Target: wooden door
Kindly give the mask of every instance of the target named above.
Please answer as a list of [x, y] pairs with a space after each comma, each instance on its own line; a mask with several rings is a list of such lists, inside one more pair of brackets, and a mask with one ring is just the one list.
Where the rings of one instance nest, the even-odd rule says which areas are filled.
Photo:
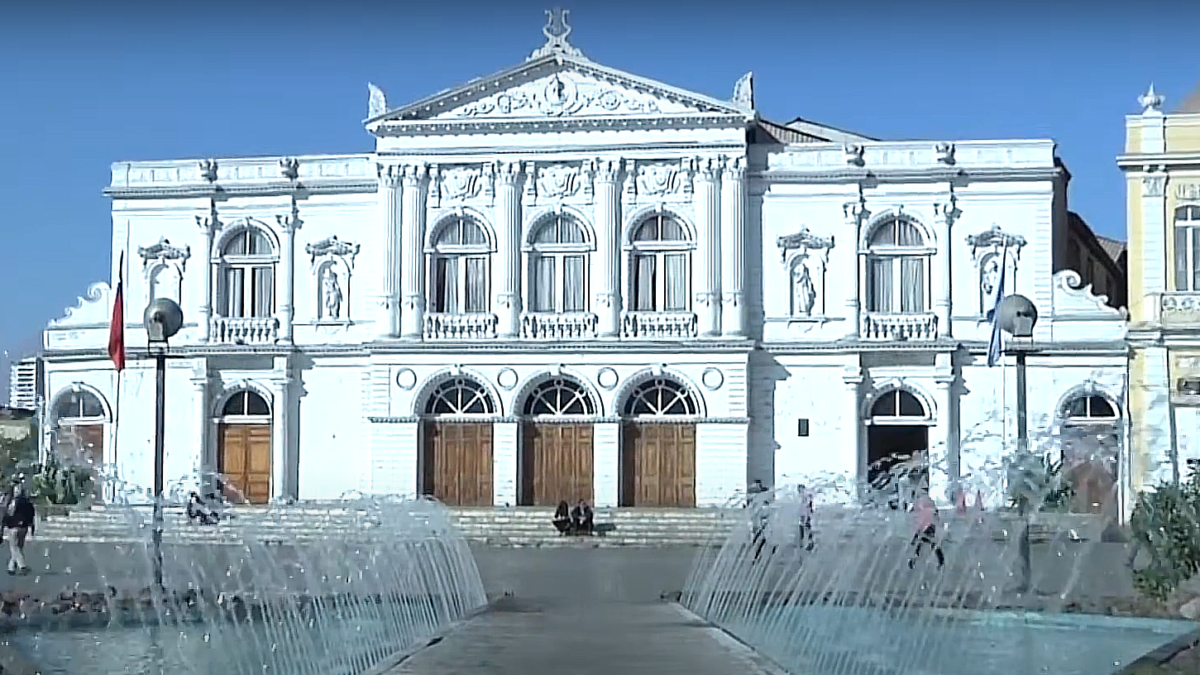
[[546, 424], [526, 423], [524, 427], [524, 434], [521, 452], [521, 505], [554, 506], [564, 500], [573, 505], [581, 499], [593, 502], [593, 426], [589, 424]]
[[620, 502], [622, 506], [694, 507], [696, 503], [696, 443], [695, 425], [630, 423], [625, 426], [621, 455], [621, 489]]
[[60, 457], [64, 462], [87, 470], [93, 478], [93, 498], [97, 501], [102, 501], [103, 497], [102, 471], [105, 459], [105, 424], [80, 424], [70, 426], [68, 431], [69, 439], [68, 444], [60, 443]]
[[424, 445], [422, 491], [449, 505], [464, 506], [493, 506], [493, 427], [491, 423], [459, 423], [431, 421], [424, 424]]
[[264, 504], [269, 502], [271, 495], [271, 444], [272, 436], [270, 424], [223, 424], [221, 428], [218, 471], [222, 476], [223, 491], [227, 500], [237, 503]]

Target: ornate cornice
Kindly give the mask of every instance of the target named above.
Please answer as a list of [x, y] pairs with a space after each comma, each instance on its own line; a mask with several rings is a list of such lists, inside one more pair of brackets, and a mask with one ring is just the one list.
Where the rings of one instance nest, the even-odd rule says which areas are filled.
[[698, 113], [637, 116], [589, 116], [581, 118], [550, 118], [531, 120], [508, 120], [468, 119], [405, 121], [401, 124], [383, 124], [375, 132], [378, 137], [391, 137], [468, 134], [473, 133], [538, 133], [562, 131], [598, 131], [652, 129], [711, 129], [715, 128], [744, 129], [749, 122], [745, 115], [736, 115], [720, 113]]
[[308, 195], [328, 195], [373, 192], [377, 190], [378, 183], [376, 179], [351, 178], [347, 179], [332, 179], [298, 182], [274, 181], [258, 182], [250, 184], [171, 184], [105, 188], [102, 194], [113, 199], [150, 199], [203, 197], [218, 198], [225, 197], [276, 196], [301, 194]]
[[138, 246], [137, 253], [143, 260], [144, 269], [155, 263], [177, 262], [181, 269], [186, 269], [186, 263], [190, 256], [190, 246], [177, 247], [173, 245], [164, 237], [160, 237], [157, 243], [144, 247]]
[[926, 184], [976, 180], [988, 182], [1041, 180], [1057, 179], [1063, 175], [1063, 169], [1056, 167], [983, 167], [969, 170], [941, 167], [923, 168], [869, 169], [865, 168], [813, 170], [773, 169], [757, 172], [757, 176], [775, 183], [819, 184], [828, 183], [848, 183], [876, 181], [884, 183], [906, 182]]

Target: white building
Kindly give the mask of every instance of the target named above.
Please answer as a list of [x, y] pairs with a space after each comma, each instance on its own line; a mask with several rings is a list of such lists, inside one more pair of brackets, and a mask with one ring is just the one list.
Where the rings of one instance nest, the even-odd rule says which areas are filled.
[[12, 363], [10, 367], [9, 395], [8, 407], [26, 410], [36, 410], [38, 406], [38, 398], [42, 383], [42, 365], [39, 357], [28, 357]]
[[881, 142], [800, 120], [779, 126], [754, 112], [752, 77], [739, 80], [729, 101], [689, 92], [598, 64], [570, 45], [561, 19], [546, 28], [547, 44], [517, 66], [398, 108], [372, 85], [366, 129], [376, 137], [376, 152], [350, 155], [115, 163], [113, 167], [113, 267], [125, 252], [128, 367], [121, 379], [119, 425], [114, 425], [118, 380], [106, 355], [112, 284], [98, 283], [46, 331], [46, 394], [58, 439], [86, 437], [125, 481], [151, 484], [154, 380], [139, 317], [158, 293], [178, 299], [187, 316], [167, 376], [167, 478], [216, 469], [250, 498], [335, 498], [346, 492], [429, 493], [460, 504], [548, 504], [584, 496], [603, 506], [720, 504], [755, 480], [771, 486], [829, 473], [854, 481], [885, 453], [930, 449], [936, 483], [945, 484], [998, 451], [975, 438], [1000, 433], [1015, 396], [1011, 369], [985, 367], [991, 287], [1000, 275], [1042, 308], [1030, 378], [1033, 421], [1053, 427], [1069, 412], [1120, 417], [1125, 365], [1123, 316], [1060, 265], [1066, 241], [1066, 173], [1050, 140]]

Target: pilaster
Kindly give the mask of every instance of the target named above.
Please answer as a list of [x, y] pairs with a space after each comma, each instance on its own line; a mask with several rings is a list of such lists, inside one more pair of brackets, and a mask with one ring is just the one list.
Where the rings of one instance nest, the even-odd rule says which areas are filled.
[[401, 166], [401, 210], [402, 250], [403, 263], [401, 267], [402, 282], [401, 287], [401, 337], [412, 340], [420, 340], [423, 335], [425, 301], [424, 288], [424, 264], [425, 204], [428, 185], [428, 166], [421, 163]]
[[845, 272], [848, 283], [844, 284], [845, 294], [844, 301], [847, 326], [844, 336], [848, 339], [855, 339], [859, 338], [861, 321], [860, 310], [861, 280], [863, 272], [859, 259], [859, 242], [861, 238], [861, 227], [868, 214], [864, 200], [861, 195], [857, 199], [846, 202], [843, 206], [846, 239], [849, 239], [842, 248], [841, 258], [842, 262], [841, 267]]
[[620, 309], [622, 304], [620, 288], [621, 204], [621, 160], [597, 160], [594, 181], [596, 247], [593, 277], [594, 297], [594, 311], [597, 315], [598, 334], [602, 337], [617, 337], [620, 330]]
[[276, 216], [277, 225], [283, 234], [282, 249], [280, 259], [280, 274], [283, 283], [279, 287], [277, 299], [279, 307], [278, 318], [280, 325], [280, 343], [289, 344], [293, 343], [294, 327], [295, 263], [295, 233], [302, 224], [295, 199], [293, 198], [290, 214]]
[[744, 305], [746, 217], [746, 157], [735, 157], [728, 160], [725, 165], [721, 185], [721, 232], [720, 245], [717, 255], [721, 268], [722, 309], [721, 314], [723, 336], [729, 337], [742, 337], [746, 335]]
[[495, 172], [495, 220], [497, 236], [497, 253], [494, 257], [493, 275], [495, 292], [495, 310], [498, 320], [498, 334], [501, 339], [514, 339], [519, 337], [522, 308], [520, 282], [521, 239], [522, 227], [521, 184], [522, 171], [520, 163], [500, 163]]
[[384, 248], [381, 275], [381, 288], [378, 304], [380, 311], [377, 321], [377, 335], [382, 338], [398, 337], [400, 330], [400, 306], [401, 234], [400, 215], [398, 209], [402, 175], [402, 170], [400, 166], [378, 164], [379, 188], [377, 197], [378, 215]]
[[210, 210], [208, 216], [196, 216], [196, 221], [201, 230], [204, 242], [201, 262], [202, 284], [202, 295], [198, 320], [200, 331], [200, 341], [206, 343], [211, 340], [211, 318], [213, 314], [214, 291], [213, 284], [214, 261], [212, 256], [213, 252], [215, 235], [221, 226], [217, 212], [215, 200], [210, 203]]
[[951, 238], [952, 227], [959, 214], [956, 205], [957, 201], [952, 191], [949, 197], [944, 203], [935, 204], [935, 214], [934, 225], [936, 241], [936, 252], [931, 277], [934, 294], [933, 303], [937, 324], [937, 337], [942, 338], [952, 337], [952, 310], [953, 249]]
[[1142, 211], [1141, 218], [1143, 226], [1141, 249], [1142, 261], [1143, 317], [1153, 317], [1157, 323], [1158, 297], [1167, 290], [1166, 281], [1166, 269], [1170, 263], [1167, 258], [1166, 241], [1167, 230], [1166, 201], [1167, 174], [1164, 166], [1146, 166], [1141, 176], [1142, 188]]
[[843, 376], [844, 389], [841, 397], [843, 401], [842, 407], [846, 412], [846, 423], [842, 425], [843, 440], [841, 444], [855, 458], [856, 474], [853, 478], [858, 487], [859, 500], [863, 498], [863, 489], [867, 476], [867, 452], [863, 442], [864, 433], [861, 409], [861, 389], [865, 378], [857, 354], [852, 357], [853, 361], [845, 366]]
[[940, 504], [952, 502], [956, 496], [954, 488], [959, 485], [960, 476], [959, 447], [957, 432], [956, 407], [954, 397], [955, 376], [950, 373], [935, 376], [937, 391], [936, 397], [937, 415], [929, 444], [930, 496]]
[[718, 186], [721, 167], [717, 160], [710, 158], [701, 158], [697, 160], [694, 178], [694, 221], [696, 232], [696, 252], [694, 260], [694, 299], [700, 335], [705, 338], [719, 336], [721, 331], [721, 311], [720, 210]]
[[282, 372], [277, 372], [270, 382], [273, 400], [272, 413], [272, 438], [271, 495], [272, 499], [284, 499], [297, 496], [290, 480], [293, 460], [291, 425], [291, 394], [293, 378], [286, 357], [277, 357], [275, 369], [280, 370], [282, 361]]
[[193, 463], [197, 468], [202, 487], [205, 491], [209, 491], [210, 477], [214, 475], [217, 467], [215, 453], [210, 446], [210, 428], [213, 424], [210, 409], [210, 379], [206, 359], [201, 356], [193, 365], [193, 375], [190, 381], [193, 388], [192, 396], [195, 446]]

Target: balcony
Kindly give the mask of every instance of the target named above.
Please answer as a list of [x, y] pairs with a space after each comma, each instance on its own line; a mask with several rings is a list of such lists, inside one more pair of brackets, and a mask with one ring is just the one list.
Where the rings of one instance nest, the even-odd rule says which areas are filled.
[[279, 321], [274, 317], [212, 317], [210, 323], [210, 341], [216, 343], [247, 345], [268, 345], [275, 344], [278, 339]]
[[521, 316], [521, 337], [526, 339], [547, 340], [566, 340], [590, 338], [596, 336], [597, 320], [596, 314], [579, 312], [577, 313], [526, 313]]
[[697, 332], [697, 316], [691, 312], [622, 312], [622, 337], [638, 339], [683, 339], [696, 337]]
[[459, 314], [432, 313], [424, 315], [424, 340], [479, 340], [496, 338], [497, 330], [497, 317], [493, 314], [483, 313]]
[[860, 335], [863, 340], [880, 341], [925, 341], [937, 339], [937, 318], [933, 313], [911, 314], [887, 313], [870, 313], [863, 316]]
[[1160, 295], [1160, 317], [1161, 325], [1165, 328], [1193, 328], [1200, 329], [1200, 292], [1170, 292]]

